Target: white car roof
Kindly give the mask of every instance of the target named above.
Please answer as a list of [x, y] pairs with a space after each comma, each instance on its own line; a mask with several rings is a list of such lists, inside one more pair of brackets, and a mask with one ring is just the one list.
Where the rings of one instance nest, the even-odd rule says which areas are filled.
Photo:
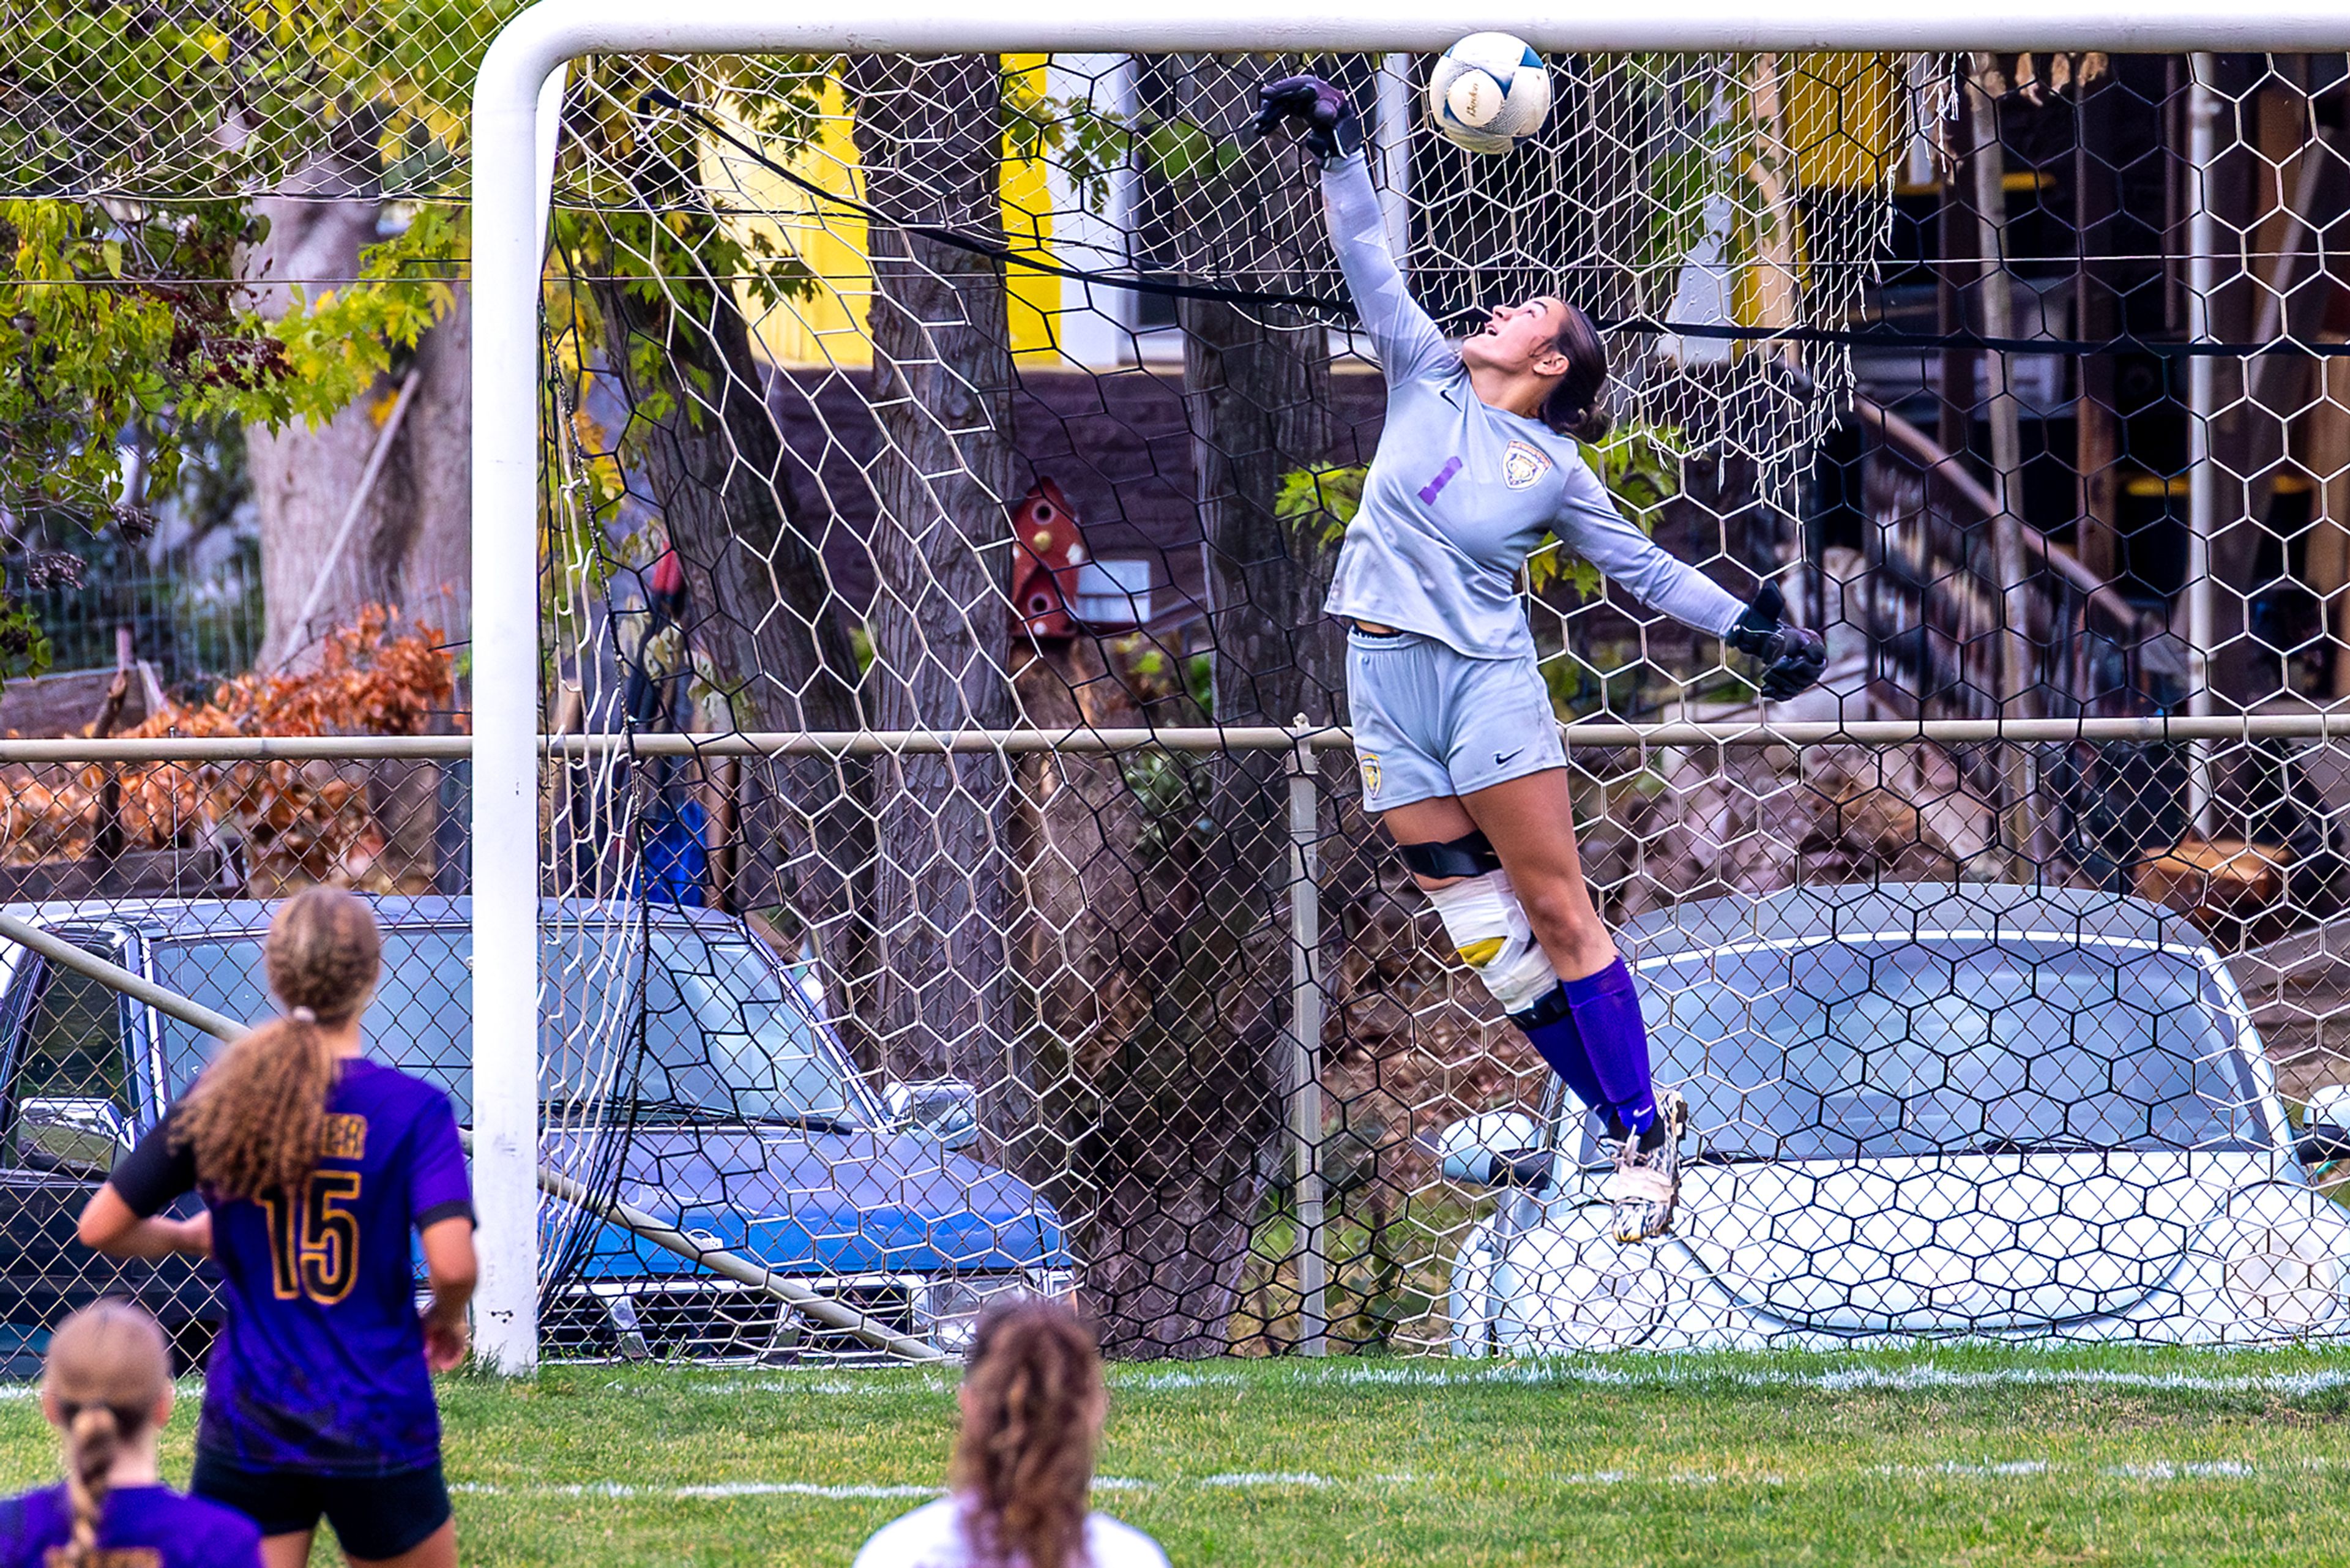
[[1996, 883], [1887, 882], [1787, 889], [1758, 898], [1736, 895], [1687, 902], [1637, 917], [1617, 933], [1627, 959], [1635, 963], [1734, 944], [1835, 940], [1926, 932], [2060, 933], [2078, 940], [2148, 942], [2201, 950], [2209, 940], [2187, 917], [2138, 898], [2096, 889], [2035, 888]]

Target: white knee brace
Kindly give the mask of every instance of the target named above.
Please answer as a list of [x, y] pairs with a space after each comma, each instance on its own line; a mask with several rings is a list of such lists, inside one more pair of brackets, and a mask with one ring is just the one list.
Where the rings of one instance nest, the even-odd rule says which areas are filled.
[[1552, 965], [1532, 934], [1530, 923], [1505, 872], [1495, 870], [1427, 893], [1461, 956], [1506, 1012], [1516, 1014], [1534, 1005], [1559, 983]]

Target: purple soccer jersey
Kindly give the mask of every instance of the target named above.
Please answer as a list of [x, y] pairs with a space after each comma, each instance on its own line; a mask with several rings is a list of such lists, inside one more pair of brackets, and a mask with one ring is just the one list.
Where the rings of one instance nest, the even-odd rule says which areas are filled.
[[[180, 1494], [162, 1485], [118, 1488], [106, 1498], [99, 1522], [98, 1563], [104, 1568], [259, 1568], [259, 1529], [243, 1515], [220, 1505]], [[68, 1545], [71, 1536], [72, 1511], [66, 1486], [62, 1485], [0, 1501], [0, 1568], [45, 1568], [52, 1553]]]
[[[198, 1447], [240, 1468], [350, 1476], [391, 1473], [432, 1464], [439, 1455], [439, 1423], [415, 1300], [411, 1234], [442, 1220], [472, 1215], [466, 1165], [447, 1094], [427, 1082], [361, 1057], [347, 1061], [329, 1101], [326, 1147], [306, 1191], [224, 1201], [203, 1193], [212, 1215], [213, 1255], [227, 1295], [226, 1324], [209, 1357]], [[109, 1178], [130, 1206], [144, 1217], [197, 1185], [192, 1150], [170, 1151], [168, 1118]]]

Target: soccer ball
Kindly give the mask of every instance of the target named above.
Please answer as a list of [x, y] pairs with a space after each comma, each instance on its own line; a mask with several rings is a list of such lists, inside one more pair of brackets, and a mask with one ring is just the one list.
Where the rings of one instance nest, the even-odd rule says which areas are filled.
[[1503, 155], [1542, 129], [1551, 107], [1551, 88], [1547, 69], [1541, 57], [1521, 39], [1502, 32], [1481, 32], [1460, 39], [1437, 59], [1428, 86], [1429, 116], [1439, 132], [1456, 144], [1479, 153]]

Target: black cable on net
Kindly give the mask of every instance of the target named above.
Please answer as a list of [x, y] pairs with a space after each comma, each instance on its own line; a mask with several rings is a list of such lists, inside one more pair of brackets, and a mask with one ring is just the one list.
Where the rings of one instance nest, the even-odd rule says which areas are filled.
[[[1849, 327], [1749, 326], [1712, 322], [1679, 322], [1636, 315], [1594, 317], [1601, 330], [1706, 339], [1938, 351], [1949, 348], [2085, 358], [2134, 353], [2176, 358], [2293, 356], [2315, 358], [2350, 358], [2350, 342], [2313, 341], [2284, 333], [2259, 341], [2161, 340], [2124, 334], [2096, 339], [1997, 337], [1965, 329], [1923, 333], [1877, 322]], [[899, 223], [874, 206], [824, 187], [792, 170], [670, 92], [651, 88], [639, 98], [639, 113], [656, 105], [670, 109], [814, 198], [875, 223], [1027, 270], [1097, 286], [1151, 296], [1263, 306], [1284, 306], [1346, 316], [1356, 314], [1352, 302], [1343, 296], [1176, 282], [1133, 272], [1068, 266], [948, 226]]]

